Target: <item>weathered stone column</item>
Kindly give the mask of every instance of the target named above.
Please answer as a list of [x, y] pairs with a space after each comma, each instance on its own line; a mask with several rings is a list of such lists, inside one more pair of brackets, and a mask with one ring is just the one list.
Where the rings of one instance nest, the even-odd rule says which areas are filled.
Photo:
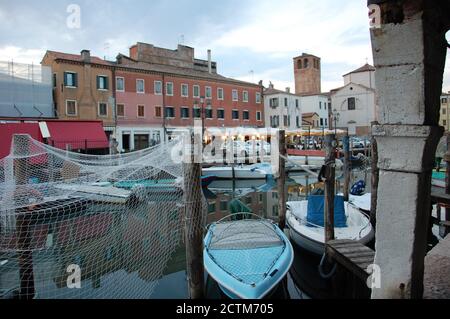
[[446, 1], [404, 0], [369, 0], [369, 5], [374, 4], [372, 15], [375, 19], [371, 33], [379, 103], [378, 125], [373, 127], [373, 135], [377, 141], [379, 157], [378, 161], [379, 175], [376, 227], [377, 234], [375, 262], [381, 269], [381, 288], [372, 289], [372, 298], [421, 298], [423, 290], [423, 271], [426, 246], [432, 170], [436, 146], [443, 132], [442, 128], [438, 126], [440, 105], [439, 100], [441, 91], [447, 44], [445, 40]]

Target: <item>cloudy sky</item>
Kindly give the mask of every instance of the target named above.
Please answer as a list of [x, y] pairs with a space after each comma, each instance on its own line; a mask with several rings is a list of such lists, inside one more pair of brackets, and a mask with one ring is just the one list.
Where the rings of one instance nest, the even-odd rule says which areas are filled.
[[[82, 49], [90, 49], [93, 55], [114, 59], [118, 52], [128, 54], [128, 48], [135, 42], [147, 42], [157, 46], [175, 49], [179, 42], [196, 48], [196, 58], [206, 58], [207, 49], [212, 49], [213, 59], [218, 62], [219, 72], [224, 75], [254, 82], [263, 79], [266, 87], [271, 80], [277, 88], [294, 87], [292, 58], [305, 52], [320, 56], [322, 60], [322, 88], [325, 92], [342, 84], [342, 75], [368, 62], [372, 62], [366, 0], [224, 0], [220, 1], [198, 0], [100, 0], [93, 1], [75, 0], [68, 1], [36, 0], [0, 0], [0, 60], [9, 60], [39, 63], [46, 49], [78, 54]], [[79, 28], [70, 28], [67, 23], [73, 11], [68, 12], [72, 3], [81, 8]], [[444, 86], [444, 91], [450, 91], [450, 57], [449, 53]]]

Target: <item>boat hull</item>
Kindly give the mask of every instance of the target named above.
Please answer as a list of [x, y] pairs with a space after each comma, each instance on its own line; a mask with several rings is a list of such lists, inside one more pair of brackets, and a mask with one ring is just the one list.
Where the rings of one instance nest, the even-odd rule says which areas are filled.
[[[287, 274], [292, 264], [294, 258], [292, 245], [289, 240], [280, 229], [277, 229], [278, 234], [282, 237], [285, 243], [285, 247], [283, 252], [276, 261], [271, 268], [268, 275], [261, 281], [252, 285], [246, 284], [236, 279], [231, 275], [224, 271], [213, 259], [208, 252], [207, 248], [204, 251], [204, 263], [205, 269], [211, 277], [211, 278], [215, 280], [221, 289], [229, 298], [236, 299], [261, 299], [270, 294]], [[205, 238], [205, 247], [207, 247], [209, 242], [211, 239], [211, 232], [208, 232]], [[252, 260], [250, 253], [247, 260]]]
[[252, 169], [245, 167], [236, 167], [233, 174], [233, 169], [230, 167], [212, 167], [210, 168], [204, 168], [201, 172], [205, 175], [213, 175], [220, 179], [232, 179], [233, 177], [236, 179], [265, 179], [267, 175], [266, 171], [256, 169]]

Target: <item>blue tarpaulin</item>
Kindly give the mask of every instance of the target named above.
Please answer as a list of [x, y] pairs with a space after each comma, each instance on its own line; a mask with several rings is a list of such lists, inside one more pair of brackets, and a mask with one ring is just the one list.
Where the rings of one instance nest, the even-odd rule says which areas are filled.
[[[312, 224], [319, 226], [324, 226], [324, 196], [309, 196], [308, 200], [307, 221]], [[336, 228], [342, 228], [347, 227], [345, 211], [344, 200], [342, 196], [335, 196], [334, 205], [334, 222]]]

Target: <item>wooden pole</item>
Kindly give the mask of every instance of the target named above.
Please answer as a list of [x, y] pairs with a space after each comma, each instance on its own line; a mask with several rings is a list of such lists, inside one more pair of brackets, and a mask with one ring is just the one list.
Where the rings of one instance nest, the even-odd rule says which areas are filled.
[[334, 209], [335, 187], [335, 144], [336, 142], [334, 133], [326, 136], [325, 143], [326, 152], [325, 163], [327, 167], [325, 175], [325, 198], [324, 202], [325, 206], [324, 214], [325, 236], [325, 243], [334, 239], [335, 238], [334, 229]]
[[202, 136], [195, 136], [192, 132], [186, 135], [186, 140], [185, 149], [190, 149], [185, 156], [183, 165], [184, 187], [185, 223], [185, 237], [188, 287], [190, 299], [199, 299], [203, 298], [204, 281], [203, 256], [203, 212], [201, 182], [201, 160], [196, 152], [201, 152], [203, 143]]
[[344, 190], [343, 188], [344, 201], [348, 201], [349, 199], [350, 179], [350, 169], [351, 171], [350, 162], [350, 156], [349, 139], [348, 130], [347, 133], [343, 138], [344, 161]]
[[277, 180], [278, 191], [278, 195], [279, 221], [279, 225], [280, 229], [284, 230], [286, 223], [286, 191], [285, 186], [286, 182], [285, 159], [287, 153], [286, 151], [285, 134], [285, 130], [278, 130], [279, 163], [278, 172], [279, 172], [279, 176]]
[[[446, 194], [450, 194], [450, 135], [447, 135], [447, 151], [445, 155], [444, 156], [444, 160], [446, 163], [446, 185], [445, 190]], [[440, 233], [441, 237], [446, 237], [450, 232], [450, 230], [448, 226], [441, 226]], [[445, 221], [450, 221], [450, 208], [446, 207], [445, 212]]]
[[376, 220], [377, 203], [378, 193], [379, 174], [378, 163], [378, 149], [376, 140], [372, 135], [371, 142], [371, 203], [370, 220], [375, 230]]

